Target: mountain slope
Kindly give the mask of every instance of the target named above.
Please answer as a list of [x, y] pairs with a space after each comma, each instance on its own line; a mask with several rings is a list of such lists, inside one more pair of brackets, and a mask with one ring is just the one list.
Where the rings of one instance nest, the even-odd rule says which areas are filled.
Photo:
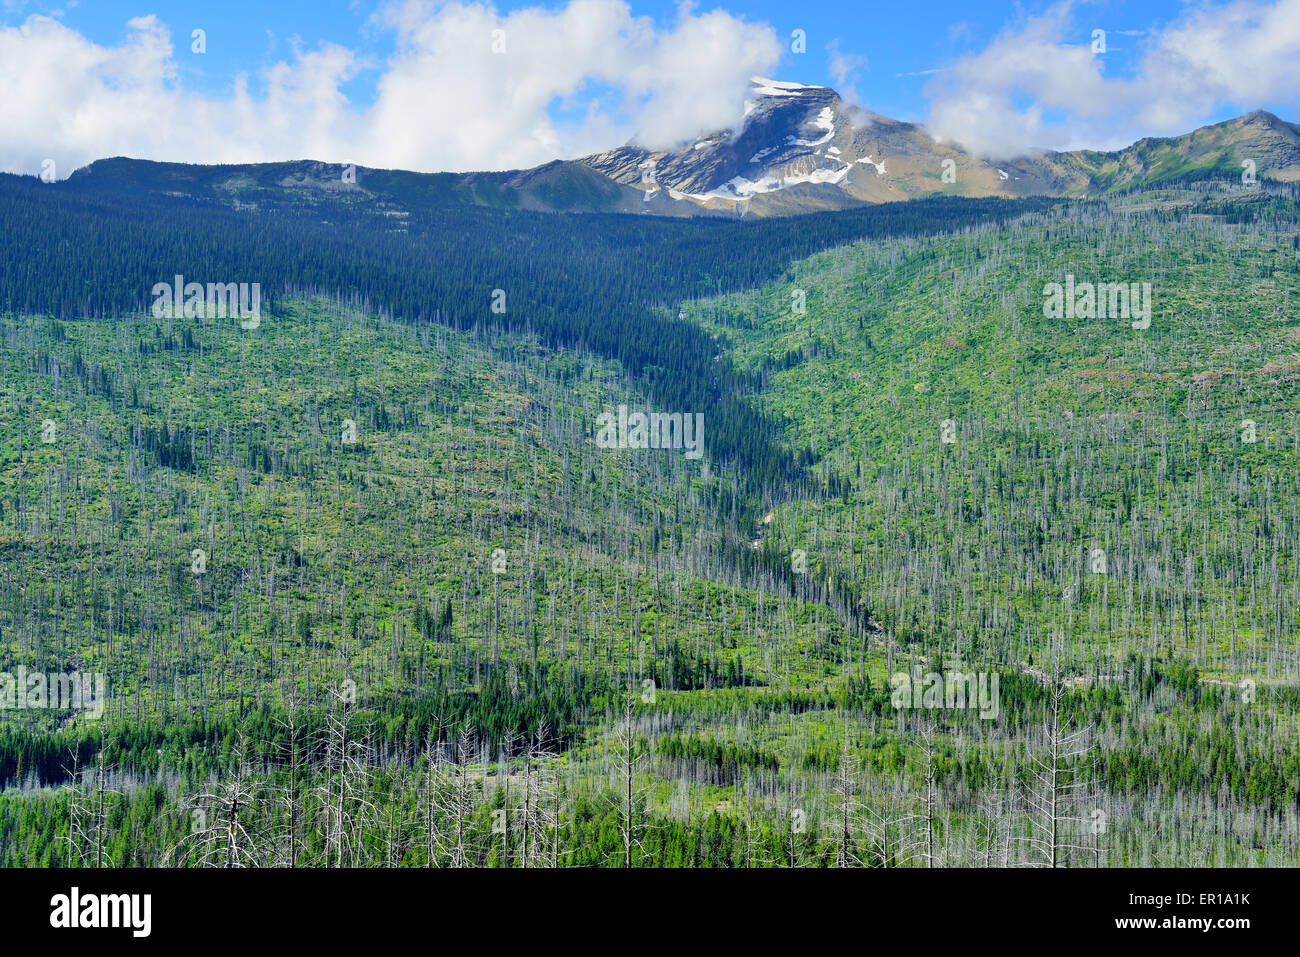
[[1178, 137], [1144, 139], [1120, 151], [1047, 152], [1004, 162], [985, 161], [952, 144], [940, 143], [917, 125], [897, 121], [849, 105], [832, 89], [756, 78], [741, 129], [715, 131], [673, 150], [651, 150], [633, 144], [584, 158], [580, 163], [605, 175], [613, 182], [641, 191], [645, 211], [679, 216], [683, 206], [696, 214], [775, 215], [910, 199], [940, 193], [982, 197], [1040, 195], [1075, 197], [1164, 181], [1191, 173], [1242, 172], [1242, 162], [1250, 160], [1257, 175], [1288, 182], [1300, 179], [1300, 128], [1261, 110]]
[[1300, 127], [1260, 110], [1177, 137], [1144, 139], [1119, 151], [1048, 152], [992, 163], [933, 138], [924, 128], [852, 107], [830, 88], [755, 78], [740, 128], [711, 131], [674, 149], [653, 149], [631, 144], [576, 160], [557, 160], [529, 170], [429, 174], [322, 163], [316, 161], [208, 166], [115, 159], [98, 161], [74, 173], [70, 182], [127, 196], [162, 194], [245, 209], [289, 205], [363, 204], [391, 216], [396, 227], [414, 207], [433, 209], [471, 206], [544, 212], [643, 214], [670, 217], [768, 217], [837, 210], [941, 194], [974, 197], [1085, 197], [1197, 175], [1241, 176], [1247, 160], [1258, 177], [1288, 182], [1300, 181]]
[[[1213, 183], [1082, 204], [943, 199], [751, 224], [553, 216], [475, 209], [398, 227], [436, 273], [396, 257], [386, 213], [330, 216], [332, 233], [381, 232], [370, 258], [271, 227], [293, 216], [190, 207], [138, 202], [152, 232], [128, 233], [101, 195], [92, 233], [74, 215], [95, 193], [0, 180], [0, 224], [21, 271], [0, 300], [48, 295], [54, 274], [74, 289], [133, 274], [120, 249], [142, 247], [152, 270], [225, 268], [198, 241], [205, 230], [234, 252], [260, 229], [280, 239], [249, 250], [267, 284], [284, 275], [338, 296], [282, 297], [255, 331], [215, 318], [158, 319], [136, 309], [54, 318], [41, 309], [0, 314], [0, 659], [34, 672], [104, 671], [111, 692], [100, 723], [61, 711], [0, 711], [0, 863], [200, 864], [221, 787], [256, 787], [259, 798], [240, 802], [249, 865], [537, 865], [539, 846], [573, 864], [683, 865], [832, 864], [849, 841], [855, 862], [883, 866], [1042, 864], [1040, 847], [1013, 838], [1044, 828], [1034, 771], [1051, 753], [1052, 679], [1065, 683], [1060, 704], [1090, 747], [1065, 812], [1074, 823], [1110, 816], [1105, 832], [1064, 832], [1066, 865], [1296, 865], [1300, 847], [1292, 815], [1300, 789], [1295, 642], [1300, 613], [1300, 445], [1294, 428], [1300, 328], [1285, 306], [1300, 296], [1300, 213], [1289, 188], [1244, 191]], [[371, 270], [426, 290], [479, 261], [433, 242], [440, 232], [497, 257], [491, 276], [526, 320], [566, 280], [584, 256], [600, 261], [592, 335], [628, 297], [647, 310], [617, 331], [630, 346], [658, 313], [656, 376], [699, 377], [662, 333], [689, 328], [708, 365], [744, 370], [725, 387], [755, 414], [718, 425], [708, 405], [706, 430], [756, 429], [766, 408], [811, 478], [742, 527], [740, 470], [657, 450], [605, 449], [592, 439], [602, 409], [651, 402], [624, 361], [509, 329], [394, 321], [358, 304], [385, 300]], [[686, 303], [614, 256], [639, 235], [648, 276], [673, 272], [666, 245], [713, 263], [700, 238], [724, 237], [741, 265], [784, 232], [817, 233], [826, 252], [772, 269], [760, 290]], [[1047, 318], [1042, 284], [1069, 275], [1156, 283], [1153, 324]], [[890, 690], [901, 674], [975, 671], [998, 680], [993, 712], [897, 700]], [[849, 247], [830, 242], [836, 222], [921, 214], [947, 208], [947, 235], [878, 235]], [[1036, 213], [965, 230], [956, 209], [1003, 205]], [[32, 257], [28, 222], [79, 251], [75, 261]], [[106, 822], [85, 839], [72, 826], [102, 780]], [[527, 274], [488, 223], [496, 219], [533, 241]], [[932, 856], [909, 836], [930, 813], [938, 820]], [[8, 190], [36, 194], [43, 215], [5, 204]], [[304, 271], [315, 258], [348, 266], [344, 276]], [[356, 845], [320, 839], [343, 820]], [[354, 782], [362, 799], [318, 800]], [[289, 197], [313, 195], [295, 168]], [[1243, 418], [1258, 424], [1258, 441], [1240, 439]]]
[[[1030, 216], [1005, 227], [983, 227], [927, 241], [845, 246], [795, 264], [775, 287], [688, 305], [686, 313], [732, 344], [735, 363], [767, 386], [753, 401], [787, 424], [789, 442], [823, 452], [815, 471], [829, 493], [820, 500], [791, 502], [776, 508], [765, 546], [805, 547], [811, 565], [854, 562], [859, 593], [872, 596], [886, 635], [904, 645], [926, 634], [952, 636], [952, 648], [1015, 657], [1070, 654], [1080, 675], [1101, 659], [1102, 674], [1121, 667], [1134, 637], [1226, 677], [1297, 681], [1294, 647], [1300, 570], [1293, 547], [1300, 530], [1287, 511], [1300, 496], [1300, 448], [1295, 427], [1300, 325], [1286, 305], [1300, 297], [1300, 205], [1274, 195], [1266, 208], [1242, 210], [1242, 193], [1199, 186], [1178, 210], [1144, 196]], [[1149, 326], [1137, 328], [1123, 317], [1054, 319], [1045, 310], [1044, 287], [1067, 277], [1151, 284]], [[802, 291], [803, 313], [790, 311], [793, 291]]]
[[[619, 183], [641, 189], [651, 212], [680, 203], [712, 212], [759, 215], [843, 208], [860, 204], [902, 200], [937, 192], [982, 196], [1005, 194], [996, 171], [955, 148], [939, 144], [915, 125], [892, 120], [848, 105], [833, 89], [755, 78], [742, 128], [713, 132], [675, 151], [651, 150], [631, 145], [591, 156], [580, 161]], [[955, 179], [950, 185], [941, 181], [945, 160], [951, 161]]]
[[1008, 162], [1006, 166], [1020, 185], [1017, 194], [1042, 193], [1064, 196], [1077, 196], [1157, 183], [1195, 173], [1220, 173], [1244, 174], [1243, 163], [1250, 161], [1256, 174], [1285, 182], [1300, 181], [1300, 128], [1265, 111], [1254, 112], [1177, 137], [1143, 139], [1122, 150], [1110, 152], [1082, 151], [1045, 153], [1038, 157]]

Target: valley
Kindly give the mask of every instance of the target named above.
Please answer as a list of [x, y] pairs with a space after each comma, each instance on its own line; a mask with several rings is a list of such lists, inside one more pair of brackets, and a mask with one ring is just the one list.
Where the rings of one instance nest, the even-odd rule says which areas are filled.
[[[406, 316], [381, 232], [344, 259], [365, 267], [350, 295], [329, 294], [313, 250], [338, 235], [290, 206], [260, 247], [302, 263], [296, 290], [259, 269], [267, 297], [260, 323], [148, 315], [149, 281], [99, 316], [75, 316], [76, 269], [135, 269], [127, 246], [107, 233], [44, 294], [47, 313], [9, 309], [0, 325], [0, 509], [0, 642], [7, 670], [101, 672], [108, 681], [104, 714], [6, 713], [0, 732], [0, 848], [6, 865], [729, 866], [1294, 865], [1297, 764], [1295, 315], [1300, 269], [1295, 188], [1206, 178], [1081, 204], [931, 199], [769, 225], [637, 224], [671, 241], [601, 261], [605, 287], [625, 281], [638, 311], [616, 312], [579, 273], [545, 287], [507, 277], [571, 262], [571, 220], [543, 215], [520, 223], [550, 241], [496, 246], [490, 282]], [[618, 407], [705, 415], [705, 454], [599, 442], [602, 418]], [[1048, 315], [1049, 286], [1080, 281], [1152, 283], [1151, 323]], [[626, 321], [647, 352], [603, 351], [578, 302], [595, 322]], [[111, 203], [103, 194], [8, 191], [9, 203]], [[411, 216], [406, 237], [447, 235], [445, 212]], [[477, 276], [447, 248], [433, 282]], [[945, 706], [962, 675], [972, 679], [972, 707]], [[177, 272], [225, 277], [232, 271], [210, 257]], [[246, 836], [234, 841], [214, 823], [236, 813]], [[698, 250], [691, 269], [673, 272], [683, 242]], [[901, 680], [925, 680], [929, 689], [897, 699]], [[214, 243], [208, 256], [242, 256], [238, 242]], [[506, 289], [507, 312], [491, 310], [491, 289]], [[175, 202], [170, 222], [203, 215]]]
[[[318, 188], [332, 169], [311, 162], [232, 169], [108, 159], [58, 185], [0, 175], [6, 255], [0, 272], [0, 673], [103, 676], [102, 708], [5, 709], [0, 716], [0, 859], [6, 866], [624, 867], [1295, 866], [1300, 763], [1297, 377], [1300, 373], [1300, 193], [1282, 176], [1246, 182], [1218, 146], [1158, 183], [1113, 177], [1100, 197], [938, 196], [765, 217], [622, 215], [485, 205], [451, 179], [358, 170], [355, 184]], [[212, 315], [177, 276], [259, 290], [255, 315]], [[658, 156], [654, 190], [713, 190], [724, 173]], [[905, 185], [906, 164], [879, 150], [852, 172]], [[636, 153], [599, 164], [641, 194]], [[825, 147], [795, 122], [795, 151]], [[760, 104], [752, 122], [787, 122]]]

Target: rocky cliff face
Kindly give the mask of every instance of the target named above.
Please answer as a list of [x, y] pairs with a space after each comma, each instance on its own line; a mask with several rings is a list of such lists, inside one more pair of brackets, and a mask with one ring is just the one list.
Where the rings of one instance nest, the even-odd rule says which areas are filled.
[[[833, 89], [755, 78], [740, 130], [717, 130], [675, 150], [654, 150], [631, 145], [591, 156], [579, 161], [614, 181], [641, 190], [644, 201], [657, 210], [666, 201], [711, 211], [741, 214], [825, 209], [901, 199], [941, 191], [978, 195], [999, 193], [997, 175], [959, 150], [938, 144], [919, 128], [848, 106]], [[949, 183], [943, 179], [945, 159], [952, 161]]]

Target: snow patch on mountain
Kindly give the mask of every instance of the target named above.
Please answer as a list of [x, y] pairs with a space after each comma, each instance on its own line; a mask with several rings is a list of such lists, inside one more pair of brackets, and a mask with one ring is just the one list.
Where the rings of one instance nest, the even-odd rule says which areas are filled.
[[825, 143], [835, 136], [835, 128], [833, 120], [834, 113], [832, 108], [828, 106], [822, 109], [813, 123], [816, 127], [827, 131], [823, 136], [815, 140], [807, 140], [790, 137], [789, 141], [793, 145], [798, 145], [808, 147], [814, 147]]
[[687, 193], [669, 189], [669, 195], [674, 199], [688, 199], [700, 202], [716, 199], [735, 201], [745, 200], [759, 194], [774, 192], [792, 186], [804, 183], [823, 184], [839, 184], [852, 169], [852, 164], [847, 164], [838, 169], [818, 168], [806, 173], [772, 174], [755, 179], [737, 176], [718, 187], [705, 193]]
[[799, 95], [803, 90], [824, 89], [820, 87], [797, 83], [777, 81], [761, 77], [750, 77], [754, 92], [764, 96], [779, 96], [783, 97]]
[[884, 176], [886, 171], [884, 161], [878, 164], [874, 162], [871, 156], [857, 159], [857, 163], [872, 165], [876, 170], [878, 176]]

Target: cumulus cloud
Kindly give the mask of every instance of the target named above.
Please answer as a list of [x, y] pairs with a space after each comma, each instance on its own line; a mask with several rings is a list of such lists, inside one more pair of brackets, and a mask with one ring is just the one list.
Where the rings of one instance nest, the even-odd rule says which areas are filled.
[[[519, 168], [611, 147], [633, 137], [649, 146], [671, 145], [712, 129], [733, 125], [741, 115], [750, 75], [771, 73], [783, 50], [772, 28], [719, 11], [698, 14], [686, 3], [666, 28], [632, 14], [624, 0], [572, 0], [558, 9], [522, 9], [503, 15], [486, 3], [404, 0], [381, 9], [373, 24], [394, 34], [395, 52], [379, 69], [374, 102], [351, 104], [341, 88], [369, 66], [344, 47], [328, 44], [271, 65], [258, 79], [264, 93], [253, 96], [248, 75], [236, 77], [230, 97], [207, 97], [186, 91], [179, 80], [170, 31], [156, 15], [132, 19], [119, 46], [99, 46], [51, 17], [31, 16], [20, 26], [0, 29], [0, 171], [37, 172], [46, 158], [54, 159], [60, 176], [99, 157], [118, 155], [186, 162], [247, 162], [305, 158], [427, 171]], [[556, 103], [583, 101], [592, 88], [601, 91], [577, 121], [555, 121], [551, 108]]]
[[934, 133], [989, 157], [1009, 157], [1035, 147], [1062, 149], [1121, 147], [1142, 136], [1184, 133], [1223, 107], [1245, 112], [1267, 103], [1293, 105], [1300, 101], [1300, 0], [1241, 1], [1187, 10], [1178, 21], [1156, 31], [1125, 31], [1125, 35], [1144, 35], [1142, 50], [1131, 76], [1107, 77], [1105, 54], [1093, 55], [1090, 24], [1079, 24], [1068, 1], [1001, 33], [986, 49], [948, 65], [926, 90], [930, 99], [928, 125]]

